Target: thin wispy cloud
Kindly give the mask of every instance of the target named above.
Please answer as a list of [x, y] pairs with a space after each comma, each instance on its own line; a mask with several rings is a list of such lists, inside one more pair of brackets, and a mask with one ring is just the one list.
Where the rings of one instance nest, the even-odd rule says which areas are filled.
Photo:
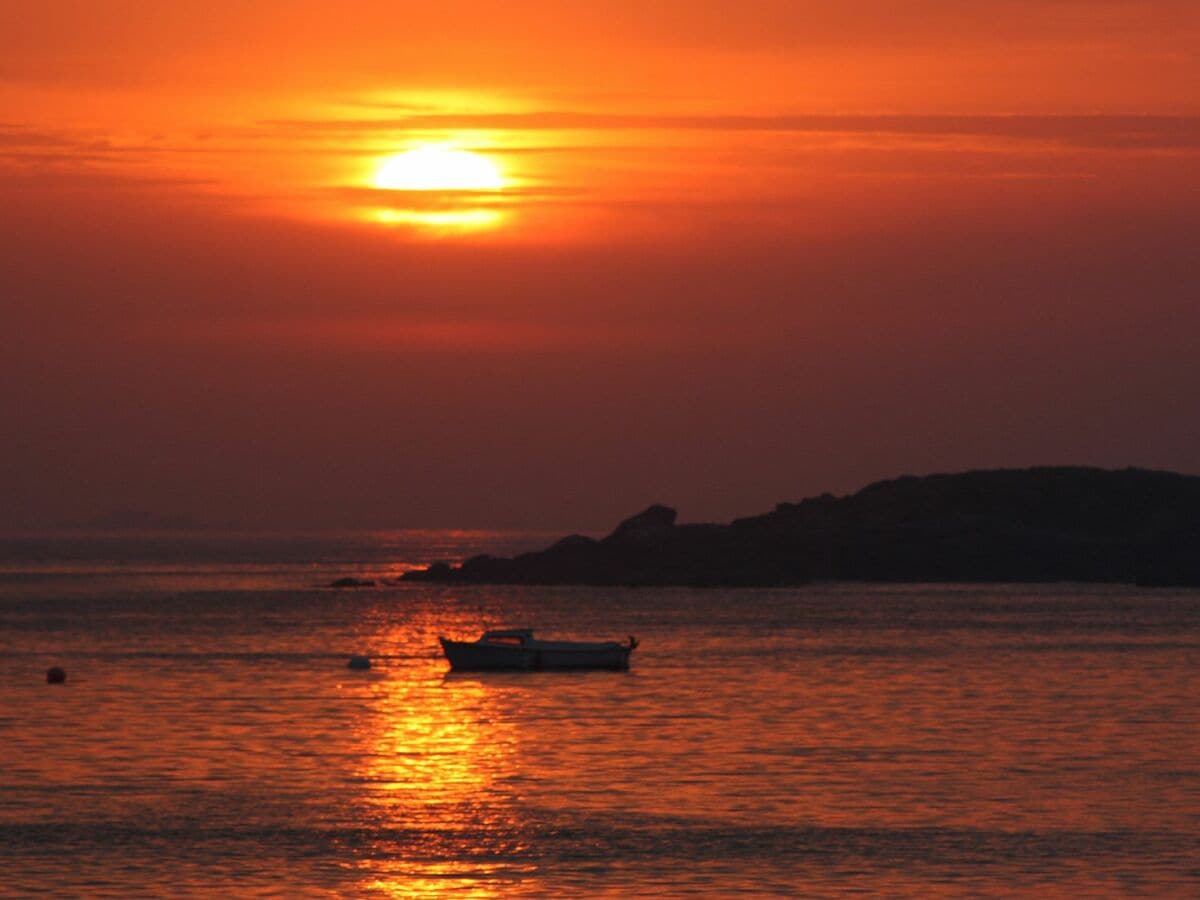
[[547, 111], [520, 113], [448, 114], [421, 114], [383, 118], [338, 118], [299, 120], [273, 120], [262, 123], [268, 130], [318, 134], [469, 130], [500, 131], [682, 131], [745, 132], [928, 137], [975, 136], [1027, 141], [1051, 141], [1092, 149], [1194, 149], [1200, 147], [1200, 116], [1126, 115], [874, 115], [645, 115]]

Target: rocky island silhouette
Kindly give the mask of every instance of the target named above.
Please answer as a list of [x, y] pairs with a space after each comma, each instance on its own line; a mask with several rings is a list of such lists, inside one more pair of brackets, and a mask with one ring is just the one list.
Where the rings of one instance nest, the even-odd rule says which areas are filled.
[[1200, 586], [1200, 477], [1142, 469], [1107, 470], [1084, 467], [1038, 467], [902, 477], [874, 483], [849, 496], [823, 495], [796, 503], [781, 503], [771, 512], [722, 524], [676, 524], [676, 510], [657, 504], [626, 520], [602, 540], [571, 534], [545, 549], [509, 558], [477, 556], [456, 567], [442, 562], [404, 575], [405, 580], [451, 583], [725, 586], [788, 586], [823, 580], [919, 582], [1037, 582], [1060, 581], [1135, 583], [1150, 586]]

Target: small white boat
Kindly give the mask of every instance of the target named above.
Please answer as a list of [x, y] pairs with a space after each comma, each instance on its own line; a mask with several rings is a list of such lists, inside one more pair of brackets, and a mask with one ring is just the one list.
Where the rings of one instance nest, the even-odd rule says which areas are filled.
[[631, 651], [639, 644], [632, 635], [627, 642], [590, 642], [546, 641], [535, 638], [532, 630], [526, 629], [488, 630], [475, 642], [460, 641], [438, 637], [452, 671], [519, 670], [554, 670], [587, 669], [628, 670]]

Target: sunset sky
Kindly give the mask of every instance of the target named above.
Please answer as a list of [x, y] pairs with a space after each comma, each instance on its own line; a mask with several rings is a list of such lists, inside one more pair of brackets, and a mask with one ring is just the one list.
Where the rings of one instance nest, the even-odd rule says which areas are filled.
[[597, 530], [653, 501], [677, 505], [684, 520], [725, 519], [826, 490], [842, 492], [897, 474], [1062, 463], [1200, 470], [1200, 10], [1195, 0], [858, 0], [458, 2], [44, 0], [0, 5], [0, 407], [0, 530], [39, 529], [124, 507], [247, 528], [518, 526]]

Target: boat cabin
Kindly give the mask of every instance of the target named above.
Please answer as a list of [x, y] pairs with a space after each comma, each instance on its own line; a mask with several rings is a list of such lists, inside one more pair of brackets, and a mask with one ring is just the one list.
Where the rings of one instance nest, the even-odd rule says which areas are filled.
[[479, 641], [489, 643], [508, 644], [516, 646], [522, 646], [528, 641], [533, 640], [533, 631], [529, 629], [503, 629], [499, 630], [492, 630], [484, 632]]

